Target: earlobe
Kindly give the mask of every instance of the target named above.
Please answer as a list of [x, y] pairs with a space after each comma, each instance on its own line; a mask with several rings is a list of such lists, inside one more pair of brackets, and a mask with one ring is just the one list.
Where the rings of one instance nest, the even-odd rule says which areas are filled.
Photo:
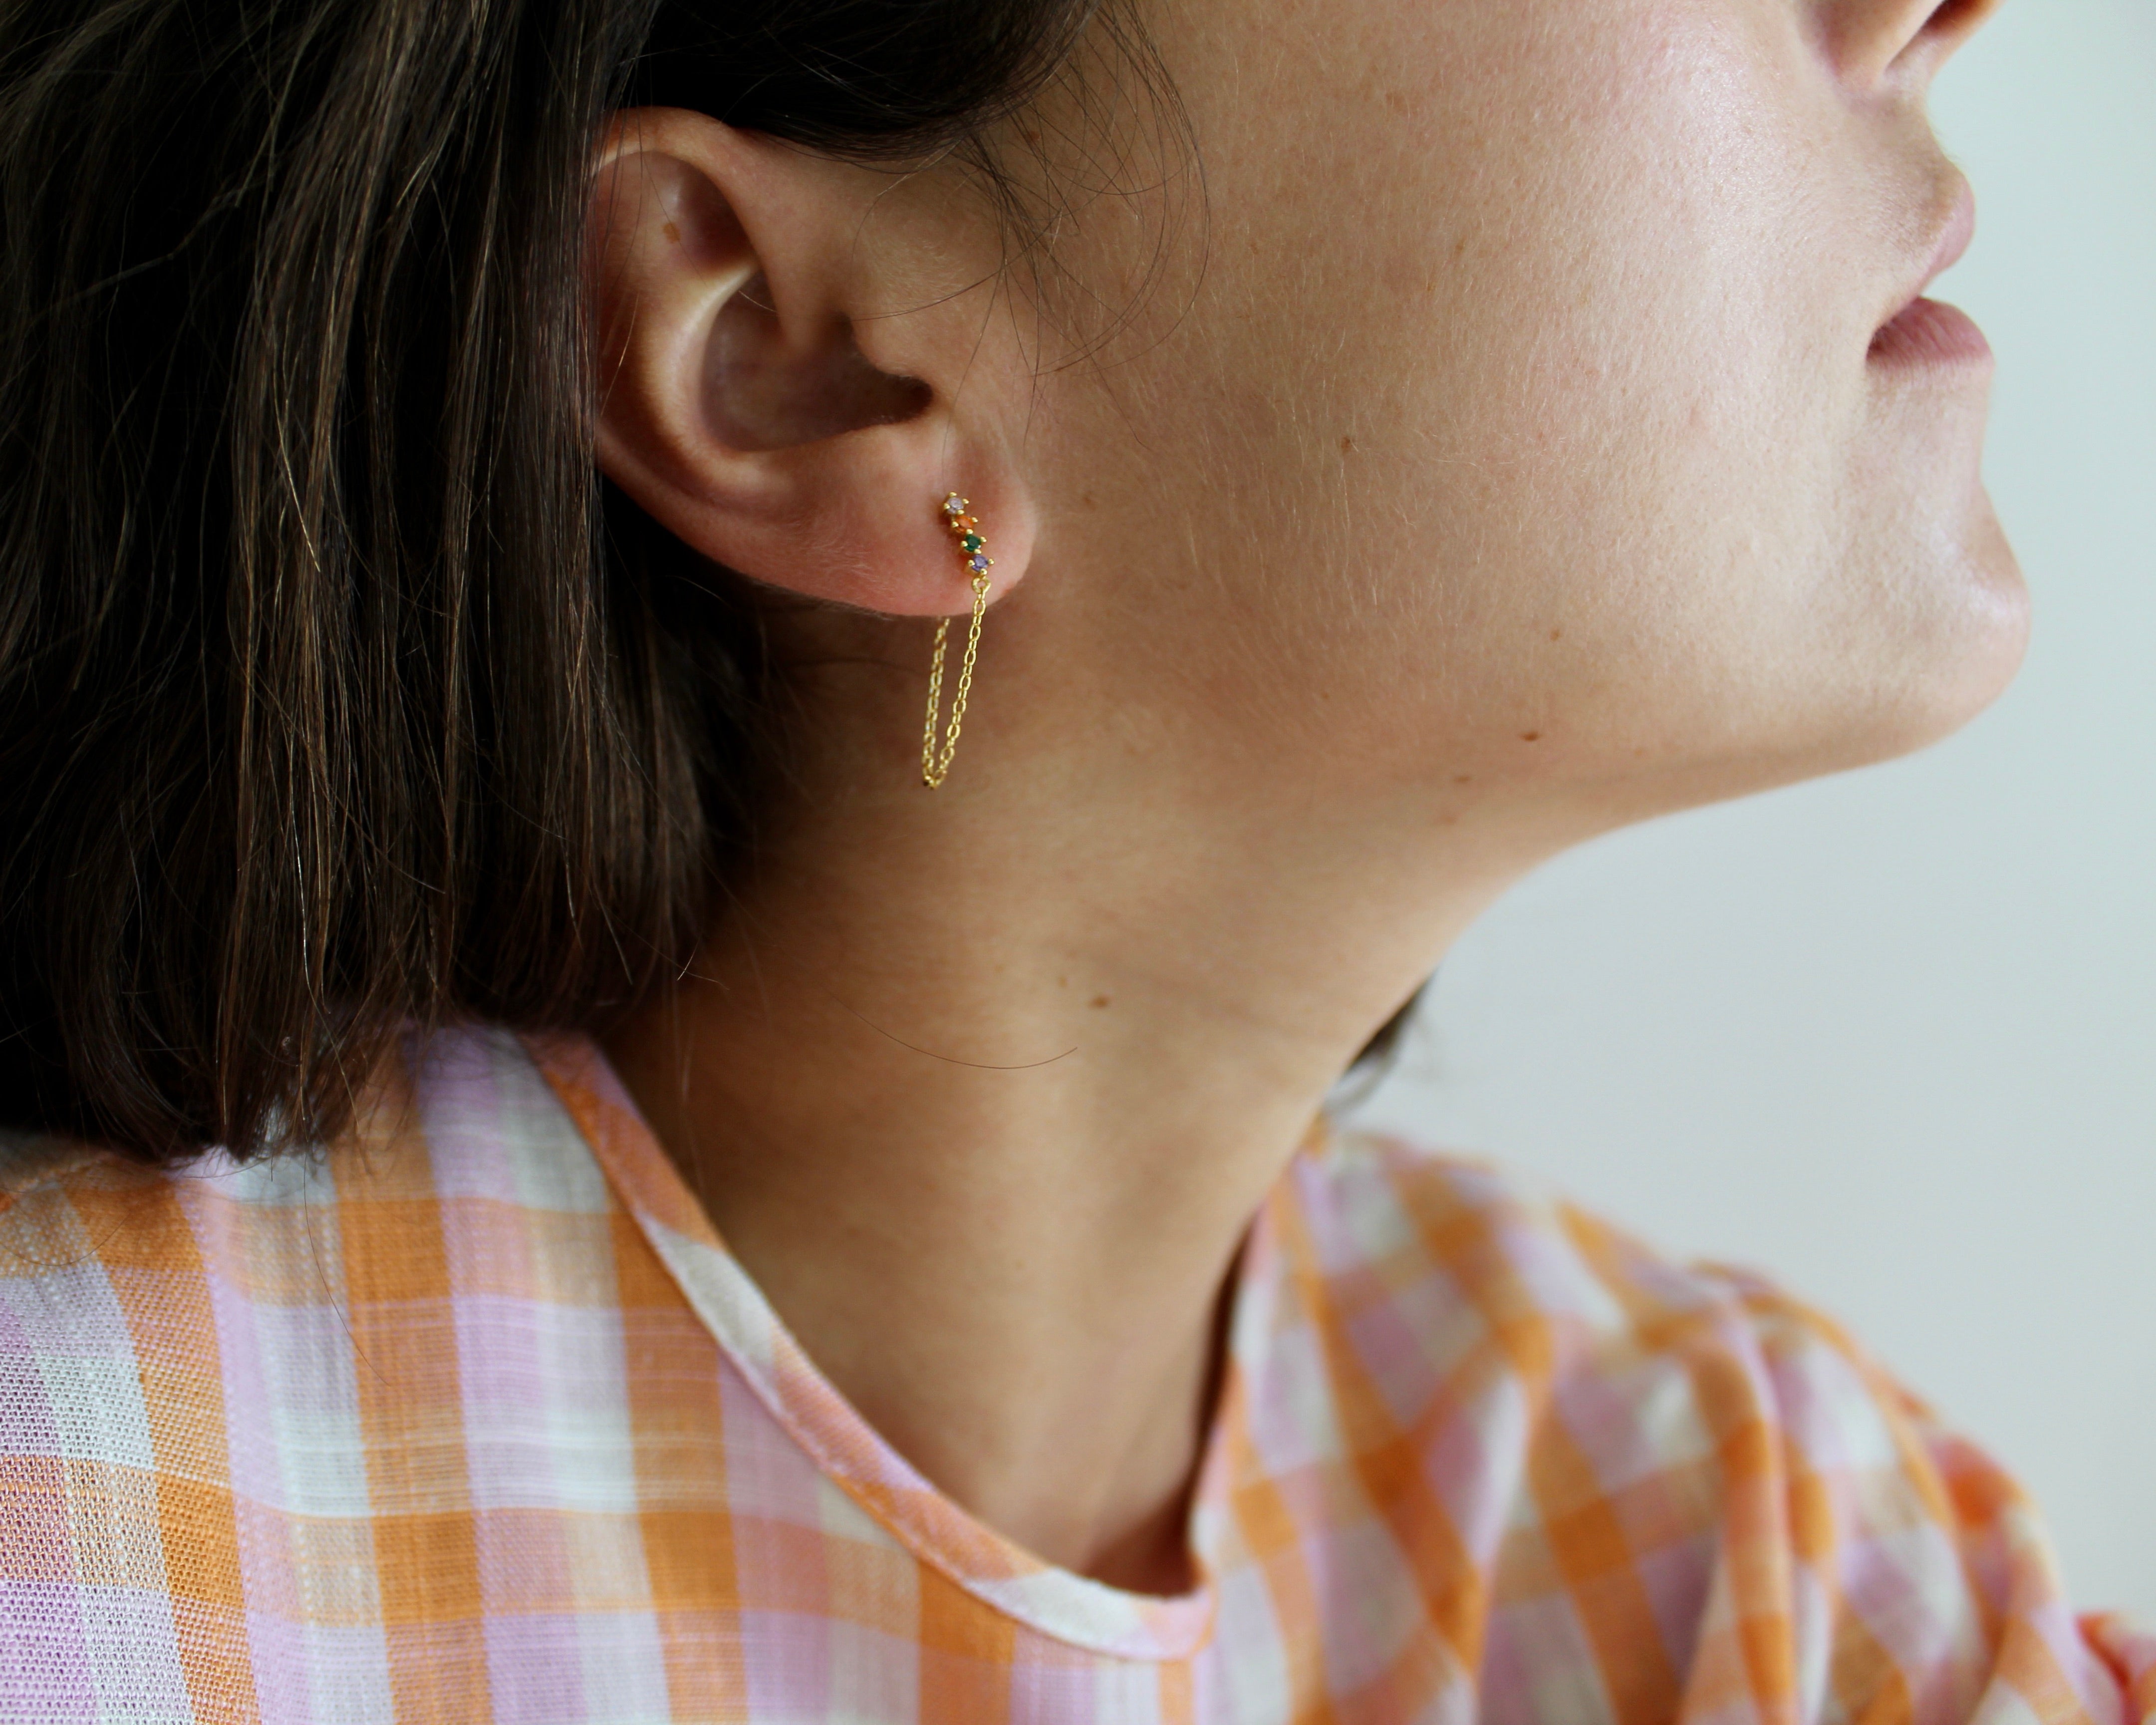
[[[883, 257], [864, 238], [878, 184], [861, 171], [755, 140], [701, 116], [656, 109], [624, 115], [593, 177], [591, 282], [601, 467], [629, 496], [690, 547], [749, 577], [812, 597], [893, 614], [947, 614], [968, 609], [973, 596], [941, 531], [941, 499], [960, 486], [998, 524], [998, 594], [1024, 569], [1031, 519], [980, 380], [978, 332], [937, 304], [895, 316], [872, 303], [880, 271], [917, 276], [908, 259]], [[951, 405], [956, 378], [969, 376], [970, 418], [962, 423]], [[872, 360], [855, 335], [865, 314], [873, 318], [880, 351]]]

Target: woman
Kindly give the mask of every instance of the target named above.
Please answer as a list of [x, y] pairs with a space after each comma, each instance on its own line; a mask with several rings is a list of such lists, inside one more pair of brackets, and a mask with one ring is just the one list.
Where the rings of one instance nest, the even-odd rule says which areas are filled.
[[0, 1094], [13, 1127], [0, 1248], [0, 1717], [297, 1720], [2116, 1721], [2156, 1719], [2156, 1644], [2066, 1609], [2027, 1507], [1825, 1321], [1751, 1278], [1678, 1267], [1488, 1171], [1332, 1133], [1321, 1105], [1481, 906], [1543, 858], [1616, 824], [1917, 747], [1984, 706], [2020, 658], [2025, 598], [1977, 478], [1988, 357], [1968, 321], [1921, 294], [1968, 243], [1972, 203], [1922, 119], [1926, 86], [1989, 8], [1977, 0], [1461, 0], [1451, 5], [852, 0], [270, 0], [249, 8], [73, 0], [0, 21], [6, 302]]

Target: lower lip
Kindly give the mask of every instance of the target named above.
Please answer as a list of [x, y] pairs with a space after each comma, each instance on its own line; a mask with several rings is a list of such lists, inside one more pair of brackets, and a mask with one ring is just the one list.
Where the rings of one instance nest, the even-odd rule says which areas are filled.
[[1992, 360], [1992, 350], [1979, 326], [1965, 313], [1952, 305], [1919, 297], [1878, 331], [1871, 341], [1869, 357], [1872, 363], [1890, 367], [1933, 367], [1981, 365]]

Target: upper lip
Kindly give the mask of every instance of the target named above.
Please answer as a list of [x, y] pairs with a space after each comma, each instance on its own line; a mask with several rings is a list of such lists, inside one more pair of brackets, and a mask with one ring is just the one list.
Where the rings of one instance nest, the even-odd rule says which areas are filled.
[[1966, 179], [1956, 176], [1953, 192], [1920, 278], [1898, 298], [1887, 321], [1890, 321], [1922, 296], [1930, 285], [1963, 257], [1974, 239], [1976, 215], [1974, 192]]

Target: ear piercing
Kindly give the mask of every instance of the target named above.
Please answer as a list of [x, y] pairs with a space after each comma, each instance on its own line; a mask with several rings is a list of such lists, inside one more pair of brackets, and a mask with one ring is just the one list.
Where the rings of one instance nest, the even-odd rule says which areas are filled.
[[994, 561], [985, 554], [985, 543], [966, 500], [952, 492], [943, 501], [940, 510], [969, 573], [974, 598], [968, 630], [947, 721], [939, 751], [937, 732], [950, 618], [940, 619], [936, 630], [928, 688], [921, 762], [923, 784], [932, 789], [940, 788], [948, 773], [958, 741], [968, 703], [989, 589], [988, 569]]

